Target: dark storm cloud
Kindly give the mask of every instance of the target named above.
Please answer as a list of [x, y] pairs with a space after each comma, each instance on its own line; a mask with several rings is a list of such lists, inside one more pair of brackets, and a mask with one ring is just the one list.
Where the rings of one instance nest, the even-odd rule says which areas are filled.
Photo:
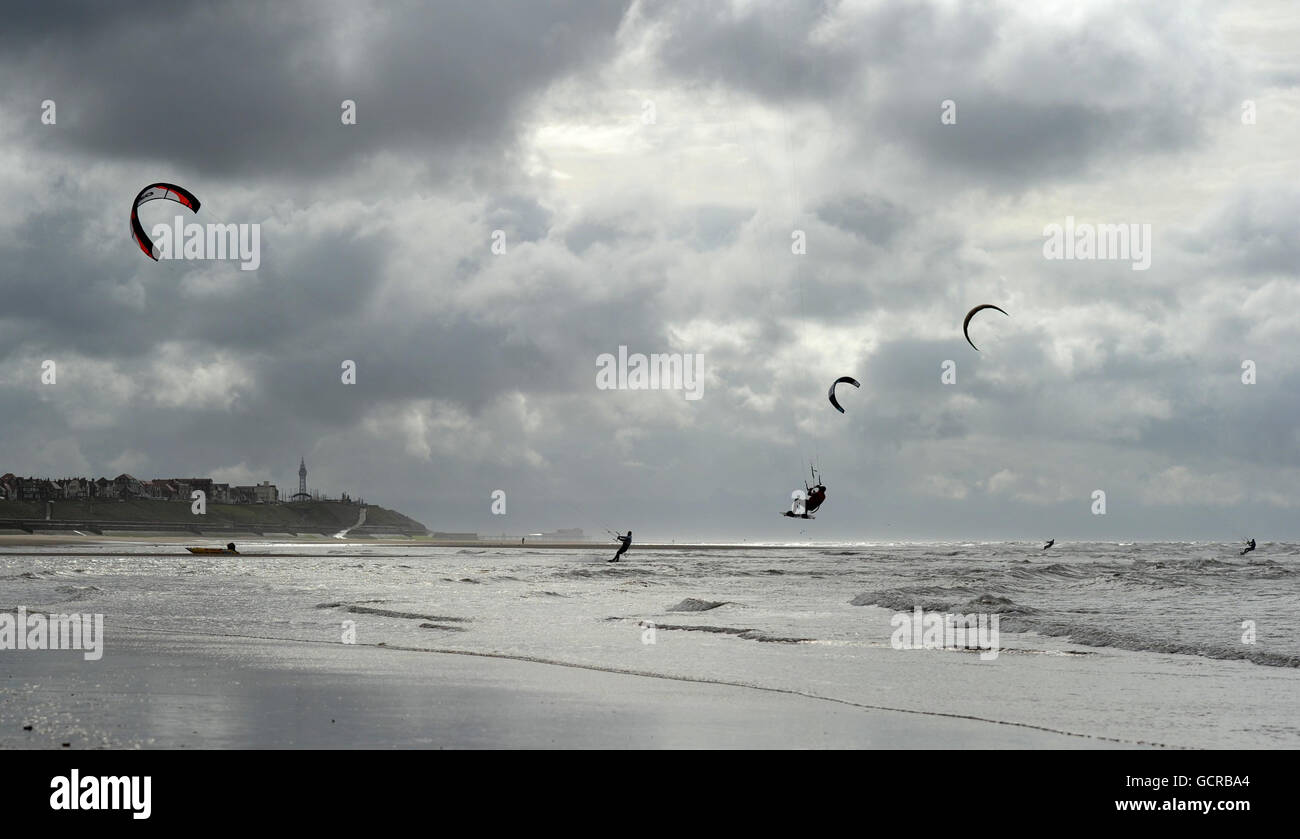
[[[417, 2], [324, 5], [306, 2], [173, 3], [111, 7], [100, 3], [38, 3], [6, 9], [6, 25], [0, 35], [0, 73], [6, 80], [4, 98], [14, 113], [25, 113], [46, 98], [56, 100], [61, 130], [52, 135], [36, 122], [22, 120], [23, 139], [54, 151], [79, 152], [90, 158], [144, 161], [214, 175], [288, 174], [316, 178], [362, 158], [385, 153], [411, 154], [423, 165], [447, 174], [512, 140], [520, 110], [552, 82], [608, 54], [627, 3], [567, 0], [521, 3], [491, 1], [432, 5]], [[340, 124], [340, 102], [354, 99], [359, 116], [355, 127]], [[375, 190], [403, 188], [400, 184], [375, 185]]]
[[[1117, 30], [1115, 8], [1101, 4], [1065, 18], [1031, 18], [1013, 4], [985, 2], [945, 9], [933, 4], [879, 4], [864, 10], [839, 3], [751, 4], [742, 9], [712, 3], [650, 4], [648, 13], [666, 27], [659, 53], [665, 69], [686, 84], [722, 85], [749, 91], [779, 106], [811, 103], [833, 111], [841, 130], [848, 129], [861, 159], [886, 141], [932, 170], [928, 174], [1015, 189], [1090, 172], [1106, 161], [1134, 154], [1160, 154], [1193, 147], [1204, 140], [1204, 117], [1230, 111], [1236, 102], [1235, 65], [1223, 50], [1216, 48], [1202, 17], [1177, 13], [1179, 4], [1163, 3], [1127, 9]], [[954, 100], [958, 119], [952, 126], [940, 123], [941, 102]]]
[[[275, 236], [263, 237], [262, 267], [245, 273], [232, 263], [197, 269], [194, 264], [177, 261], [148, 262], [132, 245], [125, 226], [126, 206], [121, 207], [121, 243], [110, 259], [97, 261], [89, 255], [99, 248], [85, 237], [94, 213], [83, 212], [74, 205], [28, 217], [16, 232], [14, 247], [0, 247], [0, 256], [8, 267], [5, 289], [9, 301], [0, 317], [9, 320], [9, 327], [0, 334], [0, 349], [41, 346], [102, 357], [129, 357], [150, 352], [156, 344], [171, 340], [191, 341], [209, 348], [225, 346], [260, 353], [302, 338], [302, 329], [319, 329], [322, 334], [339, 334], [375, 291], [372, 273], [391, 241], [366, 234], [322, 237], [282, 261]], [[215, 271], [232, 290], [203, 296], [187, 290], [183, 282], [204, 270]]]

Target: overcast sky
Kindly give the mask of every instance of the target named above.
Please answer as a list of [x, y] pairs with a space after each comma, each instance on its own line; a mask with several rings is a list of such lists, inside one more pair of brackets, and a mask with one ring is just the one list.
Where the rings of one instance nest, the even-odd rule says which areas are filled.
[[[298, 457], [308, 460], [311, 488], [395, 507], [435, 529], [515, 534], [560, 527], [633, 529], [637, 539], [1145, 538], [1300, 539], [1300, 50], [1300, 12], [1293, 3], [698, 2], [194, 3], [10, 3], [0, 50], [0, 471], [42, 475], [208, 476], [296, 489]], [[127, 218], [136, 192], [156, 180], [183, 184], [202, 201], [197, 216], [161, 200], [140, 209], [146, 230], [184, 211], [189, 222], [261, 224], [261, 263], [149, 260], [132, 242]], [[704, 354], [703, 396], [596, 388], [597, 356], [628, 351]], [[1133, 271], [1132, 260], [1046, 260], [1044, 227], [1075, 222], [1151, 225], [1150, 270]], [[829, 498], [814, 522], [778, 517], [819, 457]], [[844, 415], [829, 406], [825, 390], [841, 374], [862, 381], [841, 391]], [[980, 302], [1007, 310], [977, 315], [966, 344], [961, 319]], [[507, 515], [490, 514], [495, 489], [506, 492]], [[342, 361], [356, 361], [356, 385], [341, 383]], [[1106, 491], [1106, 516], [1092, 515], [1093, 491]], [[356, 125], [342, 124], [342, 100], [356, 102]], [[1257, 384], [1242, 384], [1242, 361], [1256, 362]], [[45, 359], [57, 362], [56, 384], [40, 381]], [[956, 384], [940, 382], [944, 360], [956, 362]], [[793, 230], [805, 233], [807, 254], [792, 254]], [[55, 101], [55, 124], [42, 123], [44, 100]]]

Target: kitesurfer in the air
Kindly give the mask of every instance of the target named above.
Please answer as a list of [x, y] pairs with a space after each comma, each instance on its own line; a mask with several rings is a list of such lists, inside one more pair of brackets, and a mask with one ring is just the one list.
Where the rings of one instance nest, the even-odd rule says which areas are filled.
[[629, 530], [626, 536], [616, 535], [615, 538], [622, 543], [615, 555], [607, 562], [618, 562], [620, 556], [624, 554], [629, 548], [632, 542], [632, 532]]
[[805, 510], [806, 514], [811, 514], [815, 513], [826, 499], [826, 487], [819, 483], [808, 489], [808, 497], [805, 503]]
[[826, 487], [821, 483], [819, 474], [814, 470], [810, 468], [815, 484], [810, 487], [805, 481], [805, 498], [803, 504], [803, 513], [799, 514], [792, 511], [786, 511], [783, 515], [790, 517], [795, 517], [807, 519], [813, 518], [813, 515], [826, 500]]
[[1042, 550], [1046, 550], [1050, 548], [1054, 545], [1054, 538], [1048, 541], [1043, 547]]
[[1252, 538], [1247, 541], [1246, 546], [1241, 550], [1240, 555], [1245, 555], [1245, 554], [1255, 550], [1256, 546], [1256, 541]]

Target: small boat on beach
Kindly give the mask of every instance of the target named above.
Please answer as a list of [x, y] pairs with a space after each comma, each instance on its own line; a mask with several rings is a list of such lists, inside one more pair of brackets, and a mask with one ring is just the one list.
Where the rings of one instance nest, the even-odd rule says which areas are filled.
[[238, 555], [239, 553], [232, 541], [224, 548], [194, 547], [186, 547], [190, 553], [200, 555]]

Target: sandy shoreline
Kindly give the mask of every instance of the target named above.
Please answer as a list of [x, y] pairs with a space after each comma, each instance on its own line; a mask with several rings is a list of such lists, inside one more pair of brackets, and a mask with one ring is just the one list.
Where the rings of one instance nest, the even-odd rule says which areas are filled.
[[0, 749], [158, 748], [876, 748], [1136, 748], [1132, 745], [990, 722], [858, 707], [841, 702], [734, 684], [716, 684], [501, 657], [274, 639], [118, 632], [111, 653], [99, 662], [86, 662], [75, 652], [8, 655], [0, 696]]

